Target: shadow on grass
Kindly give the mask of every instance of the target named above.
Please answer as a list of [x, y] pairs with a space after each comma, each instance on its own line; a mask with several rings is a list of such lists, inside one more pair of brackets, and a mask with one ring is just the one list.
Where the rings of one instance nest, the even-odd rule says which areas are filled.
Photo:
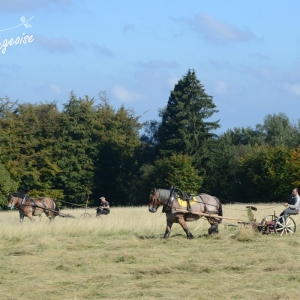
[[161, 239], [163, 238], [159, 236], [155, 236], [151, 235], [149, 236], [139, 235], [136, 237], [143, 240], [152, 239]]
[[[185, 234], [177, 233], [172, 235], [166, 239], [163, 238], [163, 236], [158, 236], [151, 235], [149, 236], [139, 235], [136, 237], [143, 240], [154, 239], [161, 239], [165, 240], [173, 238], [180, 237], [186, 238], [186, 235]], [[209, 235], [208, 234], [204, 234], [202, 235], [197, 236], [193, 237], [196, 238], [209, 237]]]
[[25, 249], [21, 250], [23, 249], [19, 250], [14, 250], [9, 253], [8, 256], [17, 256], [30, 255], [34, 255], [34, 253], [35, 252], [31, 251]]

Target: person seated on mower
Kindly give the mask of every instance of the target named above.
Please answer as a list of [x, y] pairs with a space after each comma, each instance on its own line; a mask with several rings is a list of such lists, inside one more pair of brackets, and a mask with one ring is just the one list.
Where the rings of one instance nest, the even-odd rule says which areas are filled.
[[99, 207], [96, 208], [97, 212], [97, 216], [104, 214], [104, 215], [108, 215], [110, 212], [110, 208], [109, 203], [110, 202], [106, 201], [105, 197], [100, 197], [100, 203]]
[[292, 193], [289, 197], [287, 202], [283, 204], [286, 208], [287, 207], [280, 215], [281, 216], [287, 216], [299, 213], [300, 205], [300, 197], [298, 193], [298, 188], [294, 188], [292, 191]]

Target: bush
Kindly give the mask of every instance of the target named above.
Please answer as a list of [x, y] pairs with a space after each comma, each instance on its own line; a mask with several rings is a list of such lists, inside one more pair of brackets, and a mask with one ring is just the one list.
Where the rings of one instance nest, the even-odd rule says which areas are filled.
[[10, 174], [2, 164], [0, 164], [0, 209], [3, 209], [7, 207], [7, 198], [8, 194], [12, 192], [16, 192], [18, 187], [18, 184], [11, 178]]

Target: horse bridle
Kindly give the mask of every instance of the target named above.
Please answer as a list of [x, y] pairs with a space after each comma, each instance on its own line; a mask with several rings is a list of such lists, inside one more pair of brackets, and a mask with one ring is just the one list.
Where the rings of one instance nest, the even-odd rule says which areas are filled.
[[[32, 206], [32, 207], [36, 206], [35, 202], [33, 206], [32, 203], [29, 205], [25, 205], [26, 200], [28, 196], [26, 194], [22, 200], [20, 205], [17, 205], [12, 208], [17, 209], [18, 209], [23, 206]], [[14, 197], [16, 196], [11, 195], [11, 197], [15, 198], [19, 198], [18, 197]]]
[[[22, 200], [20, 205], [14, 205], [13, 207], [14, 209], [18, 209], [22, 206], [24, 205], [27, 195], [26, 194]], [[13, 195], [10, 195], [10, 201], [11, 201], [16, 198], [19, 198]]]
[[[163, 205], [163, 212], [168, 212], [171, 207], [171, 205], [174, 199], [173, 193], [174, 191], [173, 187], [170, 191], [170, 195], [168, 200], [166, 204]], [[152, 204], [153, 209], [154, 207], [154, 206], [157, 202], [161, 203], [161, 200], [159, 196], [158, 197], [159, 192], [157, 191], [154, 192], [156, 193], [152, 193], [152, 197], [154, 198]], [[159, 205], [155, 208], [156, 209], [157, 209]]]
[[152, 201], [152, 206], [153, 208], [155, 203], [156, 205], [156, 202], [161, 202], [161, 200], [158, 195], [160, 193], [157, 191], [155, 191], [155, 194], [151, 193], [152, 195], [153, 203]]

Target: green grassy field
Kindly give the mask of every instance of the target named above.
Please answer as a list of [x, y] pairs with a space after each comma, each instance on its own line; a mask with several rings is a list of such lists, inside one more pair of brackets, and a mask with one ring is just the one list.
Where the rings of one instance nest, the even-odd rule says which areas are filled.
[[[248, 228], [220, 225], [220, 234], [210, 237], [202, 236], [207, 232], [208, 222], [204, 219], [189, 223], [189, 227], [196, 238], [188, 241], [180, 225], [174, 224], [169, 240], [162, 239], [165, 228], [165, 215], [159, 212], [152, 214], [148, 212], [147, 207], [125, 208], [120, 207], [111, 209], [111, 214], [101, 218], [75, 219], [57, 218], [51, 225], [45, 216], [33, 223], [26, 219], [23, 224], [19, 224], [18, 211], [0, 212], [0, 299], [224, 299], [300, 299], [300, 230], [294, 235], [280, 237], [276, 235], [261, 235]], [[247, 220], [247, 214], [243, 205], [225, 205], [224, 216]], [[284, 208], [279, 205], [257, 205], [258, 211], [253, 213], [259, 221], [266, 215], [274, 213], [279, 214]], [[62, 210], [63, 213], [70, 213], [78, 218], [85, 210]], [[293, 218], [299, 223], [300, 215]], [[94, 214], [92, 208], [88, 213]], [[224, 224], [231, 222], [224, 220]]]

